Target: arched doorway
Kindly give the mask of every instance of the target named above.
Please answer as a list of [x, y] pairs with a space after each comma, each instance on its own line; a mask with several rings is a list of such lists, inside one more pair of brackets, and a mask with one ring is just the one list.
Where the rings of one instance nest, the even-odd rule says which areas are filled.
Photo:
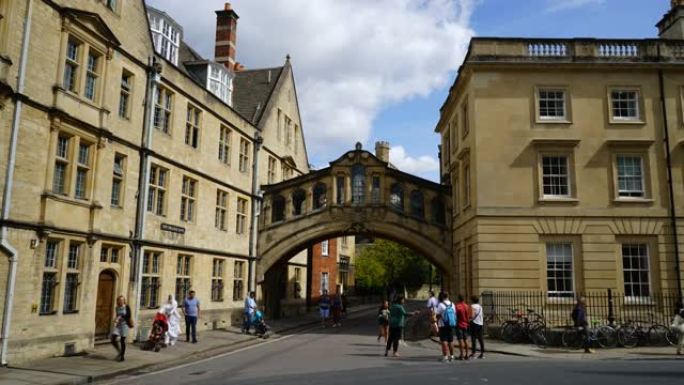
[[116, 278], [114, 273], [110, 270], [106, 270], [101, 272], [98, 279], [97, 296], [95, 316], [95, 339], [107, 339], [111, 328], [113, 311], [114, 298], [114, 294], [116, 287]]

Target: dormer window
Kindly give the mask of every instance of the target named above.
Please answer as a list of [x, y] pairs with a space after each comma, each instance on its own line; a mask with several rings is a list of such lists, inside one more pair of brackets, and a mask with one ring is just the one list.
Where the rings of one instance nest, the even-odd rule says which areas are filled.
[[172, 20], [163, 13], [152, 9], [148, 15], [150, 22], [150, 26], [153, 38], [154, 46], [157, 53], [176, 65], [178, 61], [178, 51], [182, 33], [182, 29]]
[[232, 77], [230, 73], [223, 65], [217, 64], [210, 64], [207, 79], [207, 89], [227, 104], [232, 106]]

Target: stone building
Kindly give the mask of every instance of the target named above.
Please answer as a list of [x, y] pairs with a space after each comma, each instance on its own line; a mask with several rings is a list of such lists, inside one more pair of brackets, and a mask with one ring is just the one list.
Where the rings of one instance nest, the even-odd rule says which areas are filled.
[[[260, 184], [274, 183], [309, 171], [290, 59], [278, 67], [245, 71], [235, 60], [237, 14], [229, 6], [217, 12], [217, 40], [214, 60], [204, 59], [183, 41], [183, 27], [162, 11], [147, 8], [143, 1], [75, 0], [0, 0], [0, 148], [2, 191], [0, 285], [2, 320], [2, 361], [16, 363], [40, 357], [75, 353], [91, 347], [97, 339], [108, 335], [116, 295], [126, 296], [137, 318], [138, 333], [144, 333], [155, 310], [171, 293], [180, 298], [193, 288], [202, 303], [201, 329], [226, 326], [240, 318], [243, 300], [250, 285], [254, 287], [254, 261]], [[295, 257], [304, 265], [306, 256]]]
[[555, 298], [572, 297], [577, 293], [611, 288], [629, 299], [647, 298], [653, 293], [681, 288], [681, 256], [677, 254], [677, 239], [681, 240], [684, 206], [684, 158], [680, 144], [684, 143], [683, 103], [684, 97], [684, 1], [678, 0], [658, 24], [660, 38], [639, 40], [474, 38], [442, 110], [436, 130], [441, 136], [441, 182], [452, 185], [454, 274], [459, 290], [470, 294], [491, 290], [540, 290]]

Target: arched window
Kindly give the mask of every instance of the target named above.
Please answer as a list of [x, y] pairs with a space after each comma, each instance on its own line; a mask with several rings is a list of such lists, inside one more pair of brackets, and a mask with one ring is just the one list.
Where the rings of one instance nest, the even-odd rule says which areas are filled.
[[318, 209], [323, 208], [327, 206], [327, 185], [324, 183], [317, 183], [313, 189], [313, 208]]
[[400, 211], [404, 211], [404, 193], [403, 186], [399, 183], [395, 183], [391, 186], [390, 193], [390, 197], [389, 201], [390, 207]]
[[418, 190], [413, 190], [410, 195], [410, 200], [411, 216], [422, 219], [425, 217], [424, 212], [424, 200], [422, 191]]
[[297, 189], [292, 193], [293, 215], [298, 216], [303, 214], [305, 199], [306, 201], [306, 192], [302, 189]]
[[352, 167], [352, 203], [356, 205], [363, 205], [365, 196], [365, 169], [363, 165], [357, 164]]
[[273, 197], [272, 206], [272, 216], [271, 221], [276, 222], [283, 221], [285, 217], [285, 199], [282, 195], [277, 195]]
[[431, 200], [432, 221], [443, 226], [446, 222], [446, 217], [445, 206], [442, 199], [440, 197], [436, 197]]

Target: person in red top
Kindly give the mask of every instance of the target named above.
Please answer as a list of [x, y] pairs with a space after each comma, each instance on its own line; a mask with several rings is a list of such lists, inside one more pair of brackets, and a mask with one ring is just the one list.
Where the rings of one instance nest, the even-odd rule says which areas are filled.
[[459, 346], [459, 360], [468, 360], [468, 338], [469, 334], [468, 329], [471, 316], [471, 310], [469, 305], [465, 303], [464, 296], [462, 295], [458, 295], [458, 302], [456, 306], [457, 323], [456, 328], [456, 336]]

